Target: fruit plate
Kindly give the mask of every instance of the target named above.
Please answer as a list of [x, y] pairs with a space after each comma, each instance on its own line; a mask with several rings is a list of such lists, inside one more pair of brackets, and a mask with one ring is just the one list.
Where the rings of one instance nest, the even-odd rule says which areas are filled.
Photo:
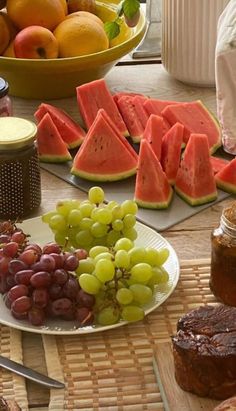
[[[156, 287], [152, 301], [145, 306], [145, 315], [151, 312], [161, 305], [170, 295], [174, 290], [178, 282], [180, 271], [178, 258], [175, 251], [168, 241], [159, 234], [150, 228], [138, 222], [136, 225], [136, 229], [138, 234], [138, 238], [135, 242], [136, 245], [155, 248], [157, 249], [168, 248], [169, 252], [169, 258], [163, 266], [169, 272], [169, 279], [168, 283]], [[77, 326], [75, 321], [55, 320], [56, 319], [47, 320], [43, 326], [34, 326], [25, 320], [18, 320], [12, 317], [10, 310], [5, 305], [3, 297], [2, 295], [0, 298], [0, 323], [5, 325], [25, 331], [44, 334], [64, 335], [85, 334], [95, 332], [103, 331], [121, 326], [128, 323], [125, 321], [121, 321], [115, 324], [106, 326], [95, 325], [80, 327]], [[30, 234], [30, 238], [31, 242], [36, 242], [42, 245], [53, 240], [53, 236], [47, 225], [42, 222], [40, 217], [25, 220], [20, 226], [24, 231], [25, 233]]]

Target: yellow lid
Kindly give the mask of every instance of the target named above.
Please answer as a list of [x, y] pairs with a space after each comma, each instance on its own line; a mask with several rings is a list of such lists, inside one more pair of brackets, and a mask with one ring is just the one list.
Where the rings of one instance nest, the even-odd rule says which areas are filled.
[[22, 148], [27, 145], [36, 138], [37, 128], [36, 124], [28, 120], [22, 118], [14, 117], [0, 117], [0, 151], [3, 150], [15, 149]]

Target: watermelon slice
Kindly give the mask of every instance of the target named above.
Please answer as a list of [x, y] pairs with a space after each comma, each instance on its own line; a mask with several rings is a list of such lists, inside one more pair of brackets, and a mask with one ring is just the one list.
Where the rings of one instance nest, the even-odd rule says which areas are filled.
[[212, 156], [211, 155], [210, 159], [212, 166], [214, 174], [218, 173], [221, 170], [229, 163], [229, 161], [225, 159]]
[[99, 109], [104, 108], [121, 133], [126, 136], [130, 135], [129, 134], [127, 128], [107, 86], [104, 79], [100, 79], [81, 85], [76, 88], [77, 96], [77, 100], [80, 112], [88, 129], [93, 123]]
[[72, 159], [70, 154], [65, 143], [61, 137], [59, 132], [52, 119], [48, 112], [43, 117], [39, 123], [37, 127], [37, 145], [39, 160], [43, 162], [65, 162]]
[[227, 192], [230, 193], [236, 194], [236, 158], [232, 159], [227, 165], [215, 175], [215, 179], [217, 186], [218, 187]]
[[[166, 107], [171, 104], [178, 104], [178, 102], [172, 101], [168, 101], [156, 99], [147, 99], [143, 104], [144, 109], [150, 117], [151, 114], [155, 114], [159, 116], [162, 116], [162, 110]], [[165, 134], [171, 127], [168, 121], [164, 118], [164, 128], [163, 133]]]
[[146, 99], [146, 98], [143, 94], [131, 92], [118, 92], [116, 93], [112, 96], [115, 102], [116, 104], [118, 100], [118, 99], [123, 96], [128, 96], [133, 97], [138, 96], [142, 97]]
[[217, 195], [216, 185], [210, 159], [208, 140], [207, 135], [197, 134], [191, 134], [190, 138], [185, 150], [176, 178], [175, 190], [186, 202], [193, 206], [207, 203], [216, 199]]
[[145, 110], [143, 106], [144, 102], [148, 99], [144, 96], [135, 95], [137, 96], [133, 97], [133, 102], [136, 113], [144, 128], [145, 128], [148, 120], [149, 116]]
[[133, 97], [129, 96], [123, 96], [119, 98], [117, 102], [117, 106], [127, 126], [128, 130], [133, 142], [138, 143], [141, 139], [143, 135], [144, 129], [144, 128], [142, 124], [137, 115], [133, 102]]
[[75, 157], [73, 163], [71, 173], [77, 176], [94, 181], [115, 181], [123, 179], [135, 174], [137, 167], [137, 160], [135, 155], [129, 149], [126, 148], [125, 139], [122, 135], [118, 135], [114, 129], [106, 119], [106, 115], [100, 110], [97, 115], [94, 122], [90, 128], [85, 139]]
[[181, 149], [183, 140], [184, 126], [177, 122], [164, 136], [162, 140], [161, 163], [164, 171], [167, 177], [170, 184], [174, 185], [180, 162], [181, 153]]
[[40, 122], [40, 121], [46, 113], [49, 113], [60, 134], [62, 138], [69, 148], [74, 148], [80, 146], [86, 134], [82, 127], [77, 123], [64, 111], [50, 104], [42, 103], [37, 110], [34, 115], [37, 121]]
[[200, 100], [192, 102], [184, 103], [180, 103], [176, 105], [170, 105], [165, 108], [162, 112], [162, 114], [167, 120], [173, 126], [177, 121], [181, 123], [185, 126], [184, 137], [184, 142], [187, 143], [190, 137], [191, 133], [203, 134], [207, 134], [210, 150], [210, 152], [213, 153], [221, 146], [221, 133], [220, 128], [216, 120], [213, 116], [207, 109]]
[[172, 188], [169, 184], [166, 176], [162, 169], [161, 165], [150, 145], [146, 139], [141, 140], [140, 148], [138, 166], [135, 188], [135, 193], [134, 198], [138, 205], [143, 208], [160, 209], [167, 208], [172, 198], [173, 192]]
[[143, 138], [147, 140], [151, 145], [154, 152], [159, 160], [161, 159], [162, 139], [163, 135], [163, 127], [164, 129], [163, 122], [163, 118], [157, 115], [152, 114], [149, 118], [146, 127], [144, 131]]

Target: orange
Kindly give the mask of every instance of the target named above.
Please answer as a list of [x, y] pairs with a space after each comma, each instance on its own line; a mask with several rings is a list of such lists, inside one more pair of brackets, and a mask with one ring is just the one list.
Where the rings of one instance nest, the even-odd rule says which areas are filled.
[[86, 17], [91, 19], [95, 21], [100, 25], [103, 27], [103, 22], [99, 17], [92, 13], [85, 11], [78, 11], [67, 15], [66, 19], [68, 19], [74, 17]]
[[108, 49], [109, 45], [109, 42], [103, 27], [91, 18], [83, 17], [77, 18], [70, 18], [66, 19], [58, 25], [54, 31], [54, 34], [58, 41], [59, 47], [59, 57], [72, 57], [81, 56], [94, 53]]
[[53, 30], [60, 22], [64, 20], [67, 13], [67, 9], [66, 0], [7, 0], [7, 12], [10, 18], [15, 25], [20, 29], [33, 25], [42, 26], [49, 29], [49, 30]]
[[15, 59], [16, 55], [15, 57], [14, 46], [14, 40], [13, 40], [9, 43], [8, 47], [7, 47], [2, 55], [5, 57], [14, 57]]
[[10, 33], [9, 28], [3, 14], [3, 12], [1, 12], [0, 15], [0, 55], [4, 52], [8, 45], [10, 41]]

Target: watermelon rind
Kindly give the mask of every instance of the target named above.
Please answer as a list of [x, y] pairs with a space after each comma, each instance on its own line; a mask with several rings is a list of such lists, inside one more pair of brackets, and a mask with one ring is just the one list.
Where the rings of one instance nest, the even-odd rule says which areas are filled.
[[227, 192], [229, 193], [236, 194], [236, 158], [235, 158], [229, 162], [225, 167], [216, 174], [215, 175], [215, 179], [217, 187], [221, 188], [222, 190]]
[[231, 194], [236, 194], [236, 185], [231, 184], [216, 178], [216, 184], [218, 188], [222, 189], [222, 190]]
[[168, 208], [169, 205], [172, 199], [173, 195], [173, 190], [171, 190], [169, 196], [165, 202], [148, 202], [140, 200], [141, 199], [134, 198], [134, 200], [137, 204], [139, 206], [143, 208], [154, 209], [164, 209]]
[[136, 167], [132, 169], [127, 172], [119, 173], [113, 174], [115, 175], [109, 174], [102, 174], [88, 173], [77, 169], [72, 167], [71, 172], [73, 175], [86, 179], [90, 181], [99, 182], [108, 182], [119, 181], [130, 177], [136, 174]]
[[191, 198], [193, 197], [188, 196], [184, 193], [177, 187], [175, 185], [175, 190], [178, 195], [185, 201], [192, 206], [197, 206], [211, 202], [217, 199], [217, 192], [210, 194], [212, 195], [195, 198]]
[[51, 156], [43, 155], [39, 155], [39, 158], [40, 162], [53, 163], [62, 163], [67, 162], [71, 160], [73, 160], [72, 159], [71, 155], [63, 156], [49, 155]]

